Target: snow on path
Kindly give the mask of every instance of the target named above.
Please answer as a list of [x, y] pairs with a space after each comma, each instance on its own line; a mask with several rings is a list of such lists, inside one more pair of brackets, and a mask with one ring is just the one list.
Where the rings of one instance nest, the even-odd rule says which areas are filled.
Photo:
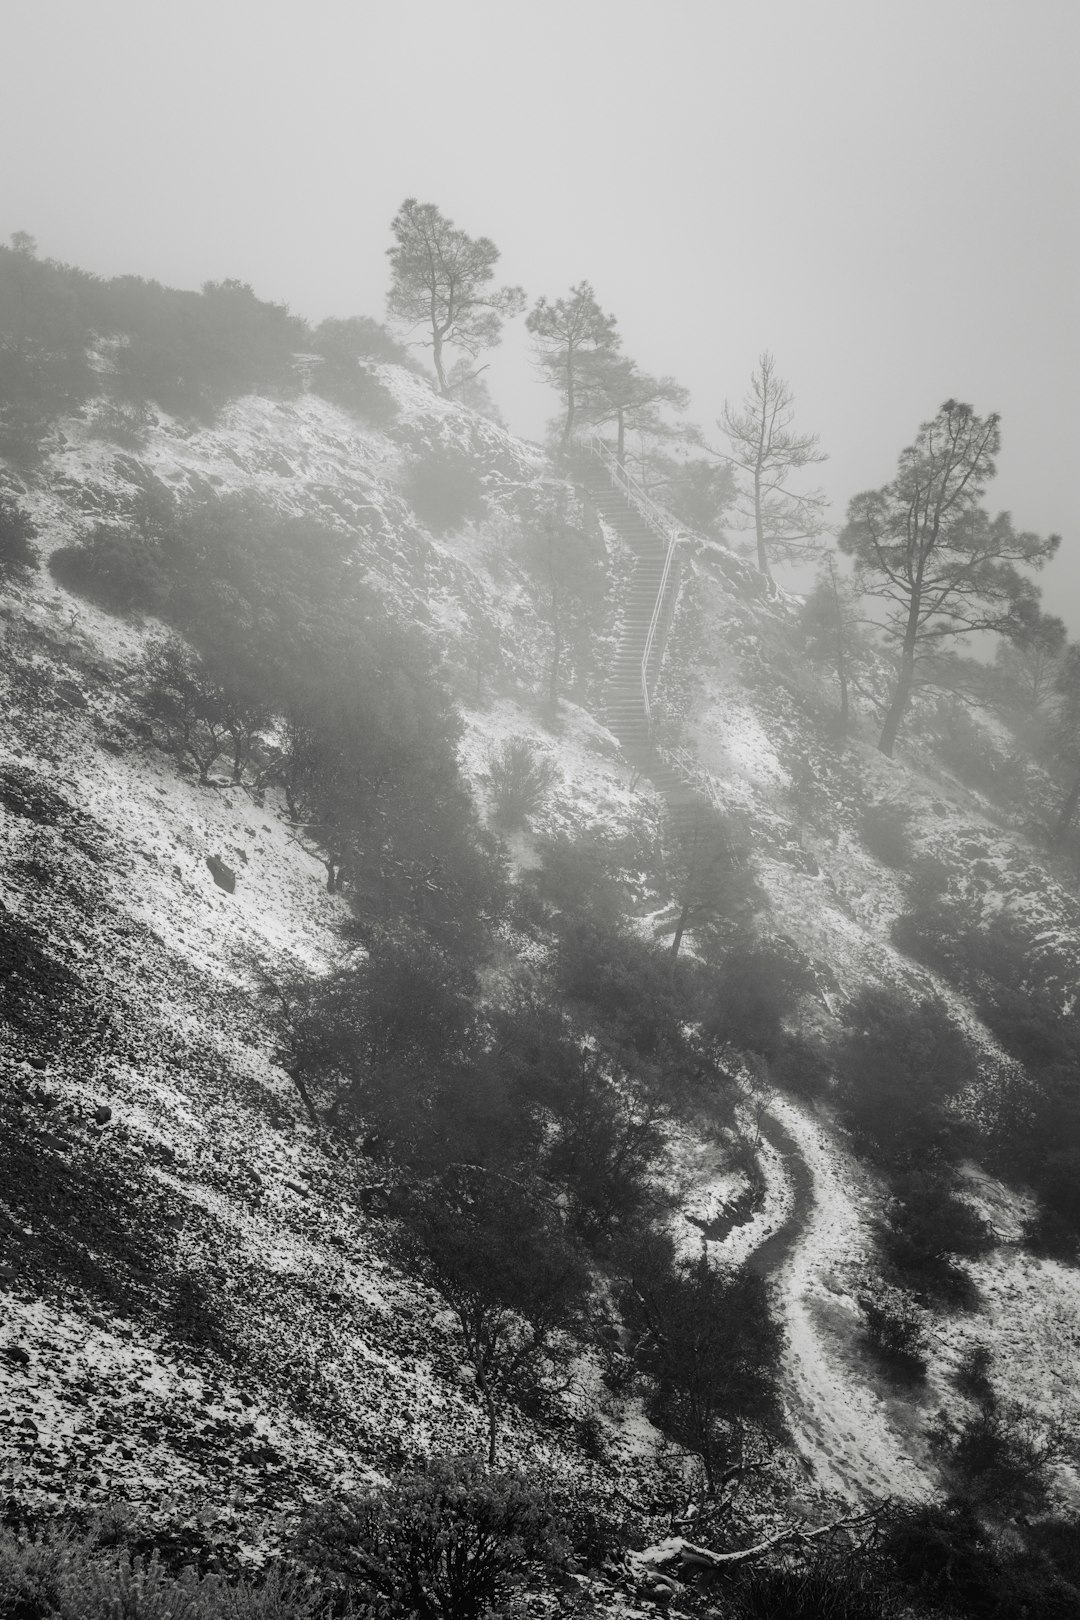
[[856, 1301], [832, 1277], [838, 1264], [864, 1260], [868, 1245], [864, 1219], [851, 1194], [852, 1180], [845, 1163], [808, 1112], [788, 1099], [774, 1098], [769, 1110], [795, 1143], [812, 1176], [812, 1202], [806, 1223], [778, 1277], [780, 1302], [787, 1339], [784, 1398], [796, 1446], [821, 1489], [855, 1500], [891, 1494], [923, 1498], [932, 1490], [932, 1481], [911, 1456], [904, 1441], [847, 1348], [859, 1321]]
[[[752, 1221], [707, 1246], [712, 1260], [725, 1264], [746, 1264], [774, 1282], [786, 1344], [781, 1390], [796, 1451], [819, 1490], [860, 1503], [892, 1494], [924, 1500], [934, 1489], [934, 1477], [916, 1461], [874, 1385], [874, 1373], [857, 1344], [862, 1330], [861, 1312], [848, 1288], [852, 1273], [866, 1266], [870, 1253], [865, 1173], [834, 1146], [808, 1107], [774, 1094], [762, 1121], [761, 1159], [767, 1195]], [[683, 1253], [695, 1252], [703, 1237], [692, 1217], [708, 1217], [735, 1192], [739, 1178], [701, 1153], [697, 1168], [703, 1174], [685, 1201], [674, 1233]]]

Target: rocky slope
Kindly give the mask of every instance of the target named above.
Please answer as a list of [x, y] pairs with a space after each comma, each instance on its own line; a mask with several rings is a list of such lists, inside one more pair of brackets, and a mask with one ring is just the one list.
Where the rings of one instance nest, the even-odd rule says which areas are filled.
[[[0, 1057], [0, 1417], [10, 1438], [0, 1492], [26, 1502], [126, 1500], [160, 1518], [216, 1515], [256, 1550], [275, 1515], [337, 1483], [379, 1475], [418, 1451], [474, 1447], [483, 1421], [444, 1312], [391, 1263], [385, 1224], [343, 1148], [312, 1127], [274, 1048], [264, 982], [288, 964], [327, 965], [345, 909], [273, 800], [221, 782], [200, 788], [140, 734], [130, 701], [134, 667], [155, 626], [122, 621], [67, 593], [43, 569], [2, 603], [4, 728], [0, 745], [0, 897], [5, 975]], [[552, 476], [539, 452], [394, 367], [382, 368], [399, 413], [391, 428], [365, 428], [315, 396], [237, 401], [214, 428], [192, 430], [160, 417], [141, 448], [121, 451], [74, 422], [24, 495], [45, 552], [122, 513], [153, 480], [180, 494], [252, 491], [284, 511], [313, 514], [354, 534], [356, 561], [395, 606], [439, 643], [465, 715], [463, 759], [481, 805], [493, 747], [524, 734], [555, 755], [560, 773], [535, 829], [654, 837], [661, 804], [602, 721], [602, 681], [580, 695], [554, 739], [537, 718], [547, 630], [542, 585], [522, 546], [522, 511]], [[761, 594], [745, 564], [721, 547], [693, 546], [663, 676], [667, 716], [681, 719], [680, 769], [745, 828], [768, 900], [767, 929], [810, 958], [818, 987], [800, 1009], [808, 1028], [829, 1030], [844, 999], [869, 982], [944, 995], [983, 1053], [987, 1086], [1009, 1061], [956, 992], [897, 950], [889, 931], [904, 902], [896, 874], [871, 855], [859, 833], [867, 804], [901, 804], [914, 846], [941, 862], [954, 889], [1020, 917], [1036, 949], [1077, 961], [1080, 907], [1021, 832], [918, 743], [895, 764], [876, 755], [869, 729], [841, 742], [830, 732], [820, 685], [790, 649], [793, 603]], [[979, 1310], [934, 1317], [929, 1382], [914, 1398], [897, 1397], [861, 1350], [857, 1297], [873, 1267], [871, 1227], [884, 1195], [835, 1126], [827, 1103], [765, 1095], [764, 1207], [711, 1248], [739, 1260], [763, 1244], [787, 1335], [785, 1400], [802, 1467], [802, 1498], [932, 1494], [939, 1485], [924, 1433], [935, 1407], [960, 1402], [949, 1379], [969, 1341], [992, 1343], [1006, 1386], [1039, 1413], [1079, 1423], [1080, 1281], [1075, 1270], [1018, 1246], [1025, 1199], [972, 1169], [969, 1195], [991, 1215], [999, 1246], [968, 1266], [983, 1298]], [[663, 1447], [639, 1414], [603, 1396], [604, 1462], [577, 1444], [575, 1425], [599, 1400], [595, 1371], [583, 1363], [555, 1422], [513, 1421], [506, 1452], [574, 1480], [617, 1481], [629, 1495], [659, 1490]], [[443, 536], [426, 531], [400, 493], [409, 463], [451, 444], [483, 477], [489, 516]], [[687, 1243], [732, 1187], [706, 1153], [688, 1142], [683, 1156]], [[610, 527], [604, 633], [613, 652], [633, 561]], [[497, 648], [497, 688], [470, 707], [475, 647]], [[235, 876], [231, 892], [215, 881], [211, 859]], [[531, 841], [519, 836], [511, 854], [528, 865]]]

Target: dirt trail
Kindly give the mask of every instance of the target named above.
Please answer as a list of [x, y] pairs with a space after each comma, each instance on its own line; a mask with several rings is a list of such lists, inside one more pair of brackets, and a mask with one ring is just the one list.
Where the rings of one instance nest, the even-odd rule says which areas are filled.
[[[746, 1227], [712, 1251], [747, 1261], [759, 1276], [774, 1279], [787, 1341], [784, 1394], [790, 1428], [809, 1474], [821, 1488], [859, 1502], [889, 1494], [924, 1497], [931, 1487], [925, 1473], [913, 1462], [851, 1347], [858, 1327], [857, 1305], [829, 1281], [838, 1261], [861, 1258], [866, 1248], [865, 1222], [843, 1182], [842, 1162], [809, 1112], [788, 1099], [774, 1099], [760, 1127], [788, 1186], [778, 1189], [785, 1206], [780, 1220], [759, 1243]], [[677, 763], [657, 751], [641, 687], [650, 624], [664, 603], [661, 571], [664, 547], [629, 494], [612, 485], [609, 474], [596, 465], [583, 480], [584, 492], [606, 522], [618, 531], [635, 558], [630, 594], [606, 694], [605, 717], [630, 763], [664, 797], [676, 839], [693, 823], [705, 800]], [[664, 637], [653, 651], [658, 666]]]
[[775, 1278], [779, 1306], [787, 1337], [784, 1395], [791, 1432], [809, 1474], [820, 1488], [860, 1502], [892, 1493], [925, 1498], [933, 1482], [912, 1457], [851, 1346], [860, 1321], [855, 1301], [830, 1280], [839, 1261], [861, 1258], [866, 1248], [864, 1221], [843, 1182], [843, 1165], [810, 1112], [786, 1098], [775, 1098], [762, 1132], [784, 1154], [794, 1193], [792, 1209], [783, 1225], [756, 1249], [749, 1263], [757, 1275]]
[[760, 1133], [783, 1159], [792, 1194], [791, 1207], [783, 1223], [756, 1247], [746, 1263], [753, 1274], [766, 1278], [776, 1273], [793, 1252], [812, 1212], [814, 1200], [813, 1177], [796, 1141], [780, 1120], [771, 1114], [767, 1114], [761, 1120]]

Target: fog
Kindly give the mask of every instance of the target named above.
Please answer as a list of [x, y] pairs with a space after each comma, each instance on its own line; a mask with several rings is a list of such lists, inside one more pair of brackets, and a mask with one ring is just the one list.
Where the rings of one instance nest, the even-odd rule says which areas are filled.
[[[434, 202], [462, 228], [498, 242], [506, 279], [553, 297], [584, 276], [619, 320], [626, 352], [692, 389], [694, 417], [706, 425], [744, 390], [759, 350], [770, 347], [796, 395], [799, 426], [817, 431], [831, 459], [821, 470], [837, 522], [851, 493], [889, 478], [898, 452], [949, 395], [1002, 414], [1004, 447], [990, 505], [1011, 509], [1018, 525], [1066, 537], [1045, 581], [1050, 606], [1080, 631], [1080, 502], [1072, 476], [1080, 360], [1077, 66], [1080, 12], [1072, 0], [915, 0], [781, 0], [754, 8], [718, 0], [550, 0], [541, 6], [465, 0], [454, 6], [331, 0], [189, 0], [183, 7], [147, 0], [7, 0], [0, 233], [31, 231], [42, 253], [106, 274], [133, 272], [187, 287], [232, 275], [309, 317], [383, 312], [389, 221], [405, 195]], [[556, 405], [532, 367], [520, 320], [491, 364], [491, 388], [512, 429], [537, 438]]]

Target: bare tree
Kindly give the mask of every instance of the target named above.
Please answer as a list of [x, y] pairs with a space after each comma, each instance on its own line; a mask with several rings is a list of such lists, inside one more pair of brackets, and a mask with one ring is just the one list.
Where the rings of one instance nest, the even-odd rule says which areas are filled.
[[413, 327], [425, 325], [432, 334], [422, 342], [431, 349], [441, 395], [448, 397], [486, 368], [482, 366], [468, 373], [459, 368], [449, 380], [443, 349], [449, 344], [475, 359], [480, 352], [499, 344], [503, 319], [520, 313], [526, 305], [524, 289], [514, 286], [495, 289], [490, 287], [500, 252], [487, 237], [472, 238], [459, 229], [432, 204], [420, 204], [414, 199], [406, 199], [391, 225], [396, 245], [389, 249], [393, 278], [387, 304], [389, 314]]
[[1060, 539], [1016, 531], [1007, 512], [992, 519], [978, 504], [996, 470], [994, 460], [1000, 445], [999, 416], [978, 417], [970, 406], [949, 399], [932, 420], [921, 425], [915, 443], [901, 452], [897, 476], [888, 486], [853, 497], [839, 542], [841, 550], [855, 558], [856, 575], [864, 592], [887, 603], [885, 634], [898, 649], [896, 680], [878, 746], [890, 758], [909, 704], [924, 672], [941, 666], [943, 648], [960, 635], [981, 632], [1015, 633], [1029, 621], [1037, 599], [1034, 584], [1019, 574], [1017, 565], [1039, 568], [1055, 553]]
[[771, 578], [770, 562], [799, 560], [817, 554], [819, 537], [826, 531], [826, 497], [820, 490], [798, 493], [790, 487], [791, 475], [829, 458], [818, 447], [817, 435], [793, 431], [794, 399], [787, 382], [777, 373], [773, 356], [766, 350], [760, 357], [749, 391], [738, 410], [726, 401], [718, 424], [728, 438], [731, 453], [724, 457], [741, 475], [739, 511], [743, 526], [754, 530], [758, 570]]

